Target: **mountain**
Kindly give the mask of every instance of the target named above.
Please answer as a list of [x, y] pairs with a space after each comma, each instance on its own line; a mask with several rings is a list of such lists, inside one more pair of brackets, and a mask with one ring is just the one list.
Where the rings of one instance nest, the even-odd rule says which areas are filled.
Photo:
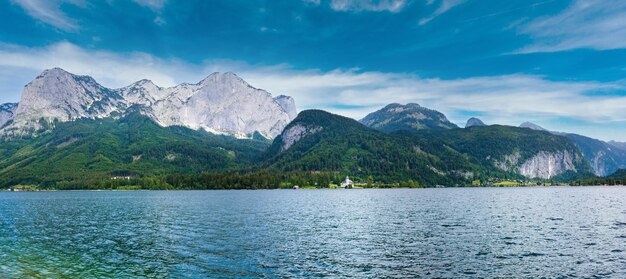
[[367, 127], [352, 119], [317, 110], [308, 110], [300, 113], [274, 141], [265, 154], [265, 169], [286, 172], [296, 171], [319, 172], [335, 172], [357, 178], [363, 181], [372, 176], [377, 181], [392, 183], [403, 181], [412, 180], [422, 185], [463, 185], [472, 178], [478, 167], [471, 164], [461, 154], [441, 145], [433, 145], [427, 142], [397, 134], [387, 134]]
[[437, 111], [422, 107], [419, 104], [411, 103], [404, 105], [393, 103], [375, 112], [369, 114], [364, 118], [358, 121], [371, 128], [388, 133], [397, 131], [406, 130], [437, 129], [447, 129], [458, 128], [455, 124], [451, 123], [443, 114]]
[[292, 120], [296, 118], [297, 116], [297, 112], [296, 108], [295, 101], [292, 97], [283, 95], [278, 96], [273, 99], [283, 108], [283, 110], [287, 112], [289, 116]]
[[610, 141], [607, 142], [607, 143], [614, 147], [624, 150], [626, 150], [626, 142]]
[[519, 125], [520, 128], [526, 128], [539, 131], [548, 131], [548, 130], [536, 124], [529, 122], [525, 122]]
[[45, 71], [24, 87], [21, 100], [12, 118], [12, 122], [0, 131], [0, 135], [9, 136], [22, 136], [46, 129], [52, 125], [54, 121], [64, 122], [76, 120], [82, 118], [97, 118], [108, 117], [115, 111], [121, 110], [125, 105], [122, 97], [118, 92], [106, 88], [100, 85], [91, 77], [74, 75], [58, 68]]
[[[568, 138], [570, 140], [575, 144], [582, 153], [585, 159], [590, 165], [593, 170], [593, 173], [598, 176], [606, 176], [611, 174], [621, 168], [626, 168], [626, 150], [619, 147], [619, 144], [613, 144], [577, 134], [549, 131], [550, 133]], [[535, 130], [544, 131], [548, 131], [540, 126], [526, 121], [519, 126]]]
[[58, 122], [74, 121], [78, 119], [99, 119], [109, 117], [118, 117], [132, 111], [139, 111], [162, 126], [183, 126], [197, 130], [201, 129], [217, 134], [223, 134], [250, 138], [257, 132], [267, 138], [272, 138], [279, 134], [282, 130], [296, 115], [295, 104], [292, 98], [285, 96], [274, 98], [266, 91], [254, 88], [233, 73], [213, 73], [197, 84], [183, 84], [168, 88], [160, 87], [148, 80], [142, 80], [121, 89], [110, 89], [102, 86], [89, 76], [76, 76], [57, 67], [44, 72], [24, 88], [21, 100], [12, 118], [12, 122], [0, 131], [0, 136], [18, 137], [38, 134], [55, 127]]
[[571, 141], [564, 137], [552, 134], [548, 132], [530, 129], [496, 125], [489, 126], [477, 126], [470, 129], [456, 129], [433, 131], [417, 134], [429, 141], [441, 141], [446, 145], [460, 152], [469, 156], [486, 171], [495, 172], [491, 177], [499, 171], [515, 174], [528, 178], [539, 178], [543, 179], [562, 178], [573, 176], [582, 176], [590, 174], [591, 170], [580, 151]]
[[138, 113], [131, 113], [117, 119], [110, 118], [94, 119], [83, 118], [75, 121], [58, 123], [55, 129], [38, 137], [18, 139], [0, 142], [0, 185], [4, 187], [21, 184], [32, 184], [46, 187], [65, 188], [84, 187], [79, 185], [104, 185], [113, 179], [129, 176], [136, 177], [153, 176], [172, 173], [181, 174], [188, 174], [215, 171], [225, 171], [251, 165], [269, 144], [268, 142], [252, 140], [241, 140], [228, 136], [215, 135], [178, 126], [162, 127], [149, 118]]
[[[285, 102], [285, 98], [279, 98], [280, 103], [273, 98], [270, 93], [263, 90], [254, 88], [233, 73], [215, 73], [196, 84], [184, 84], [171, 88], [160, 89], [165, 92], [166, 98], [157, 101], [150, 108], [156, 122], [164, 126], [180, 125], [196, 129], [203, 129], [218, 134], [226, 134], [241, 137], [249, 137], [257, 131], [267, 138], [272, 138], [279, 134], [292, 119], [290, 115], [295, 115], [295, 105]], [[292, 110], [286, 112], [286, 108]]]
[[7, 122], [12, 121], [16, 108], [17, 110], [18, 103], [6, 103], [0, 105], [0, 128], [4, 126]]
[[558, 133], [574, 142], [581, 151], [586, 159], [590, 164], [593, 169], [595, 175], [600, 176], [606, 176], [611, 174], [621, 168], [626, 168], [626, 150], [621, 149], [603, 141], [576, 134], [566, 133]]
[[589, 174], [589, 167], [577, 147], [565, 138], [542, 131], [543, 128], [531, 123], [525, 123], [521, 126], [531, 129], [500, 126], [476, 126], [471, 129], [452, 129], [457, 127], [448, 121], [442, 113], [422, 107], [416, 104], [409, 104], [405, 106], [397, 104], [390, 104], [384, 108], [365, 117], [360, 122], [370, 127], [385, 132], [406, 131], [426, 142], [450, 147], [456, 151], [469, 156], [472, 162], [482, 167], [492, 177], [500, 177], [506, 174], [515, 175], [520, 177], [547, 179], [558, 177]]
[[466, 128], [477, 126], [486, 126], [486, 124], [484, 122], [477, 118], [472, 117], [467, 120], [465, 127]]
[[410, 179], [426, 185], [465, 185], [472, 180], [486, 180], [498, 178], [523, 179], [527, 178], [546, 179], [566, 179], [590, 174], [591, 170], [577, 147], [566, 138], [541, 131], [505, 126], [477, 126], [470, 129], [447, 129], [399, 130], [391, 134], [383, 133], [365, 126], [353, 120], [321, 111], [312, 110], [302, 112], [275, 140], [265, 155], [268, 168], [286, 172], [300, 170], [315, 172], [340, 172], [362, 179], [371, 175], [378, 179], [383, 178], [392, 181], [403, 181]]

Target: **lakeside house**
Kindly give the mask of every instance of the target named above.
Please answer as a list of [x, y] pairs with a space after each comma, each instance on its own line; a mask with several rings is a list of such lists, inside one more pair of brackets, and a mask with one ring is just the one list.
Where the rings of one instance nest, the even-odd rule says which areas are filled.
[[346, 178], [340, 185], [341, 188], [349, 189], [354, 187], [354, 182], [352, 180], [351, 181], [347, 175]]

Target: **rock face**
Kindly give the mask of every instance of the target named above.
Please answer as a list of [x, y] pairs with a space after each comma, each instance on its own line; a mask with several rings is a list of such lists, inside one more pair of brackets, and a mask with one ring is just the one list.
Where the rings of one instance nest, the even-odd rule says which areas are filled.
[[284, 151], [290, 148], [290, 147], [301, 139], [309, 135], [314, 134], [321, 131], [323, 128], [319, 126], [315, 126], [307, 127], [300, 123], [298, 123], [290, 127], [283, 132], [281, 136], [282, 138], [282, 142], [281, 151]]
[[445, 115], [437, 111], [422, 107], [419, 104], [411, 103], [404, 105], [394, 103], [386, 106], [382, 109], [375, 112], [371, 113], [359, 121], [366, 126], [385, 132], [392, 132], [400, 130], [438, 129], [449, 129], [458, 127], [447, 119]]
[[606, 142], [577, 134], [549, 131], [538, 125], [529, 122], [525, 122], [520, 125], [520, 127], [549, 132], [553, 134], [565, 137], [575, 144], [591, 167], [595, 175], [600, 176], [607, 176], [622, 168], [626, 168], [626, 149], [620, 147], [619, 143], [611, 142]]
[[2, 127], [6, 124], [13, 119], [13, 117], [18, 105], [18, 103], [6, 103], [0, 105], [0, 127]]
[[294, 101], [291, 97], [283, 96], [272, 98], [271, 94], [263, 90], [254, 88], [233, 73], [213, 73], [197, 84], [183, 84], [169, 88], [162, 88], [147, 80], [142, 80], [121, 89], [109, 89], [100, 85], [91, 77], [74, 75], [58, 68], [45, 71], [25, 87], [21, 101], [12, 119], [12, 123], [0, 131], [1, 136], [20, 136], [53, 127], [54, 121], [64, 122], [84, 118], [103, 118], [123, 114], [130, 109], [136, 109], [163, 126], [179, 125], [195, 129], [203, 129], [212, 133], [232, 135], [239, 137], [251, 137], [256, 131], [268, 138], [272, 138], [279, 134], [282, 130], [297, 114]]
[[465, 127], [466, 128], [477, 126], [486, 126], [486, 124], [484, 122], [477, 118], [472, 117], [467, 120]]
[[12, 123], [2, 129], [1, 134], [8, 135], [21, 136], [48, 127], [55, 121], [71, 121], [81, 118], [100, 118], [109, 116], [113, 112], [118, 111], [126, 106], [118, 92], [101, 86], [90, 77], [73, 75], [59, 68], [55, 68], [45, 71], [24, 87], [20, 102], [14, 114]]
[[[197, 129], [203, 129], [215, 133], [220, 133], [244, 137], [250, 136], [256, 131], [268, 138], [275, 138], [292, 119], [292, 115], [296, 114], [294, 105], [287, 107], [288, 111], [266, 91], [254, 88], [233, 73], [215, 73], [196, 84], [184, 84], [171, 88], [160, 89], [168, 92], [153, 95], [165, 95], [166, 97], [155, 102], [151, 108], [157, 122], [164, 126], [181, 125]], [[286, 97], [279, 99], [287, 104]]]
[[574, 155], [568, 151], [554, 152], [548, 152], [542, 151], [524, 162], [518, 169], [519, 173], [530, 178], [537, 178], [548, 179], [564, 173], [567, 171], [576, 171], [576, 168], [574, 164]]
[[290, 119], [295, 119], [297, 116], [297, 112], [296, 108], [295, 101], [292, 97], [283, 95], [278, 96], [273, 99], [289, 114]]
[[528, 178], [534, 178], [549, 179], [569, 171], [577, 172], [576, 164], [582, 159], [577, 157], [576, 154], [567, 150], [554, 152], [540, 151], [533, 156], [523, 161], [520, 160], [522, 156], [519, 152], [515, 152], [504, 157], [503, 161], [495, 161], [495, 166], [504, 171], [511, 172], [515, 172]]
[[578, 148], [591, 166], [595, 175], [600, 176], [607, 176], [612, 174], [619, 169], [626, 168], [626, 150], [620, 148], [615, 146], [610, 143], [576, 134], [571, 134], [555, 133], [563, 136], [571, 140]]

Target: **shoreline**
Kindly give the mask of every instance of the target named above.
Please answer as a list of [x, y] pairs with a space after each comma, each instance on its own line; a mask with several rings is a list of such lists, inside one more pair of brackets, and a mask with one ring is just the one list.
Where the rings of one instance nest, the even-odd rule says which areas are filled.
[[359, 188], [348, 189], [336, 188], [302, 188], [298, 189], [284, 188], [260, 189], [67, 189], [69, 190], [61, 189], [48, 189], [26, 190], [20, 190], [0, 189], [0, 192], [12, 192], [16, 193], [37, 192], [126, 192], [149, 191], [263, 191], [286, 190], [290, 191], [325, 190], [350, 191], [357, 190], [355, 191], [364, 190], [381, 190], [404, 189], [412, 189], [416, 190], [429, 189], [448, 189], [471, 188], [550, 188], [569, 187], [573, 188], [580, 187], [625, 187], [626, 185], [538, 185], [536, 186], [476, 186], [426, 187], [381, 187]]

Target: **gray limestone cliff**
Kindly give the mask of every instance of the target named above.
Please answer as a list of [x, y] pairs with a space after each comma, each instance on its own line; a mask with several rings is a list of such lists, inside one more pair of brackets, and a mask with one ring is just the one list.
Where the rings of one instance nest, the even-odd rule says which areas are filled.
[[148, 80], [142, 80], [121, 89], [110, 89], [100, 85], [92, 77], [74, 75], [58, 68], [53, 68], [44, 72], [24, 88], [21, 100], [14, 113], [0, 111], [0, 123], [12, 121], [0, 130], [0, 136], [21, 136], [52, 128], [55, 122], [63, 122], [86, 118], [94, 119], [114, 116], [126, 113], [131, 108], [139, 108], [139, 111], [163, 126], [179, 125], [195, 129], [202, 129], [213, 133], [230, 135], [238, 137], [249, 137], [258, 132], [268, 138], [275, 138], [297, 114], [293, 98], [286, 96], [273, 97], [266, 91], [252, 87], [242, 79], [233, 73], [213, 73], [199, 83], [193, 84], [183, 84], [168, 88], [160, 87]]

